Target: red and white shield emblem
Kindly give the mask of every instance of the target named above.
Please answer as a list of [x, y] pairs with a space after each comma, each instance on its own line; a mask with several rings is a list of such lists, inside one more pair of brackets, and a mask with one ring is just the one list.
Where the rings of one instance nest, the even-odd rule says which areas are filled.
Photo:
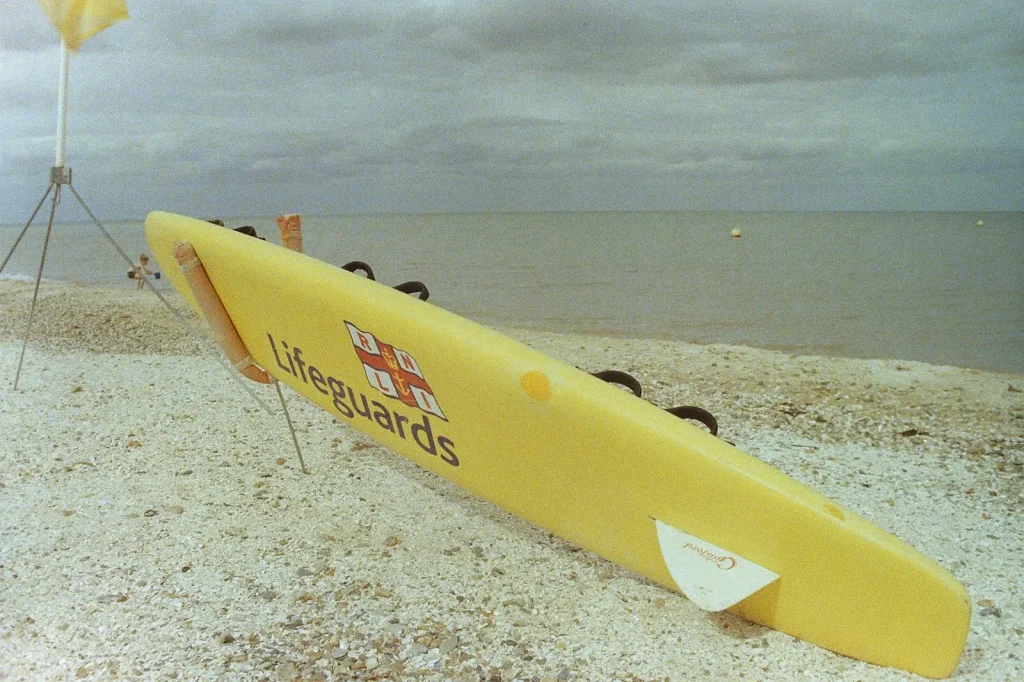
[[418, 363], [412, 355], [383, 342], [370, 333], [365, 331], [346, 321], [355, 351], [363, 366], [369, 384], [384, 395], [397, 400], [447, 421]]

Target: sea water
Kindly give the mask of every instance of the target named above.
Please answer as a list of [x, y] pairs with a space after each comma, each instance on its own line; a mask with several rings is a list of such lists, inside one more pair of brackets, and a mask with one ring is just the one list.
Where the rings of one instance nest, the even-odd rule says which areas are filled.
[[[833, 213], [718, 212], [540, 213], [303, 216], [305, 252], [338, 266], [354, 259], [370, 263], [380, 281], [391, 285], [416, 279], [428, 285], [432, 303], [485, 324], [774, 348], [796, 353], [909, 360], [1001, 371], [1024, 372], [1024, 213], [947, 213], [865, 212]], [[101, 286], [135, 287], [126, 277], [128, 266], [95, 224], [56, 225], [44, 271], [45, 278]], [[47, 225], [34, 223], [3, 275], [35, 278]], [[132, 260], [148, 250], [140, 221], [103, 224]], [[229, 228], [249, 224], [273, 241], [279, 241], [273, 217], [225, 218]], [[0, 256], [6, 256], [23, 226], [0, 227]]]

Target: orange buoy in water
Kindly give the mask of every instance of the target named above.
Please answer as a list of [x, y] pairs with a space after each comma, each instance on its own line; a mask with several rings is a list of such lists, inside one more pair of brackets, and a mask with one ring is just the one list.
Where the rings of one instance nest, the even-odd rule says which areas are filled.
[[742, 234], [741, 230], [738, 228], [734, 228], [731, 232], [731, 236], [734, 238], [739, 238], [743, 235]]

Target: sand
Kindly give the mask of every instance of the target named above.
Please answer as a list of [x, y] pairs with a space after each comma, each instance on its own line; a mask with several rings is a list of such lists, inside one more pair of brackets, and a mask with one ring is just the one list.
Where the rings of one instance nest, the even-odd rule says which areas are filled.
[[[17, 392], [11, 389], [32, 287], [0, 280], [0, 680], [329, 680], [356, 679], [465, 680], [909, 680], [917, 676], [859, 662], [727, 615], [708, 615], [683, 598], [508, 515], [366, 439], [292, 393], [288, 399], [311, 474], [302, 475], [281, 414], [267, 415], [150, 292], [98, 290], [44, 282], [35, 329]], [[1024, 680], [1024, 377], [888, 360], [871, 361], [798, 356], [748, 348], [507, 330], [503, 332], [585, 369], [623, 369], [639, 377], [656, 405], [698, 404], [717, 414], [725, 438], [902, 538], [949, 569], [965, 584], [975, 605], [966, 649], [953, 680]], [[261, 399], [276, 409], [274, 389], [258, 387]]]

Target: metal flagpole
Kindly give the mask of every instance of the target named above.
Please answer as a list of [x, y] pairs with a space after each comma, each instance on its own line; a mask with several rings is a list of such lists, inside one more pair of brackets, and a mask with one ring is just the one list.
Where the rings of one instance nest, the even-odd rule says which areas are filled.
[[[55, 157], [55, 162], [51, 172], [51, 184], [43, 198], [52, 190], [54, 191], [45, 240], [34, 286], [28, 321], [25, 330], [14, 382], [14, 390], [16, 391], [20, 377], [25, 353], [36, 309], [39, 289], [49, 244], [52, 235], [55, 212], [60, 200], [62, 184], [70, 183], [70, 168], [65, 173], [64, 160], [66, 145], [67, 123], [67, 101], [70, 54], [63, 36], [61, 42], [58, 93], [58, 114]], [[42, 204], [42, 200], [16, 242], [15, 247], [28, 228]], [[4, 265], [14, 252], [14, 248], [4, 261]]]
[[[54, 166], [51, 170], [50, 184], [25, 226], [15, 241], [0, 267], [0, 273], [2, 273], [21, 240], [31, 225], [50, 192], [55, 190], [54, 201], [48, 226], [47, 241], [44, 245], [44, 261], [45, 253], [52, 227], [56, 205], [59, 201], [59, 197], [62, 184], [69, 184], [71, 179], [70, 168], [65, 172], [64, 168], [67, 128], [67, 102], [70, 55], [66, 42], [62, 36], [61, 43], [58, 88], [58, 115]], [[42, 270], [42, 262], [35, 286], [37, 291]], [[33, 301], [33, 310], [35, 302], [35, 295]]]
[[[130, 267], [134, 265], [131, 259], [103, 226], [73, 186], [71, 168], [65, 168], [70, 51], [62, 32], [58, 89], [57, 128], [54, 165], [51, 170], [50, 184], [28, 221], [0, 266], [0, 273], [4, 269], [47, 198], [53, 192], [48, 225], [34, 287], [31, 305], [14, 382], [14, 390], [17, 390], [27, 345], [35, 315], [39, 290], [49, 245], [52, 236], [56, 208], [60, 201], [63, 184], [67, 185], [78, 202], [101, 232]], [[234, 370], [199, 332], [193, 328], [156, 288], [152, 281], [141, 272], [137, 274], [157, 297], [206, 348], [212, 351], [234, 380], [269, 414], [269, 409], [250, 387], [244, 383]], [[308, 474], [295, 431], [279, 384], [275, 381], [275, 386], [299, 460], [302, 472]]]
[[70, 54], [63, 36], [61, 40], [60, 65], [58, 92], [58, 120], [56, 150], [54, 168], [64, 168], [67, 130], [67, 101]]
[[[8, 263], [21, 240], [31, 225], [49, 194], [53, 192], [52, 202], [45, 240], [34, 286], [28, 321], [25, 331], [14, 383], [14, 390], [17, 390], [27, 345], [34, 319], [40, 285], [50, 241], [52, 237], [56, 209], [61, 197], [63, 185], [67, 185], [81, 206], [122, 258], [131, 267], [132, 261], [95, 216], [73, 186], [71, 168], [65, 168], [70, 52], [62, 36], [58, 88], [58, 111], [54, 166], [51, 170], [50, 184], [28, 221], [0, 266], [0, 273]], [[235, 382], [268, 414], [273, 412], [222, 358], [205, 338], [187, 322], [156, 288], [144, 274], [139, 273], [145, 282], [167, 308], [176, 316], [186, 329], [196, 337], [207, 350], [211, 351]]]

